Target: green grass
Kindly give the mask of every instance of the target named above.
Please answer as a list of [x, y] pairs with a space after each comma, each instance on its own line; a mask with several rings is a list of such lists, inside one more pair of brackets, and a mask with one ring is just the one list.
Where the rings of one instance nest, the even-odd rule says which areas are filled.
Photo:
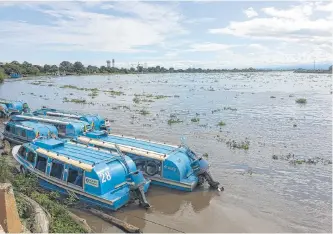
[[220, 121], [217, 125], [221, 127], [226, 125], [226, 123], [222, 121]]
[[201, 120], [198, 118], [193, 118], [192, 117], [191, 122], [199, 122]]
[[307, 102], [308, 101], [304, 98], [299, 98], [294, 101], [297, 103], [302, 104], [306, 104]]

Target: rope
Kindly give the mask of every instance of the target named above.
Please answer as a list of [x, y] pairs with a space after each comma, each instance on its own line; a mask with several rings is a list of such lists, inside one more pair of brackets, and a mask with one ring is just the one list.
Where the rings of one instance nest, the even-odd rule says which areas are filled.
[[[147, 218], [142, 218], [135, 215], [130, 214], [126, 214], [128, 215], [139, 219], [144, 220], [151, 223], [167, 228], [168, 228], [175, 231], [179, 233], [185, 233], [185, 232], [171, 227], [157, 222], [151, 220], [145, 219]], [[125, 213], [125, 211], [119, 210], [116, 212], [120, 212]]]

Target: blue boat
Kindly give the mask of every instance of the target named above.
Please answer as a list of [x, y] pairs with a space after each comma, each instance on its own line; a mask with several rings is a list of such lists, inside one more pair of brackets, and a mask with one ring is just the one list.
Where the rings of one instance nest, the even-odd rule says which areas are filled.
[[28, 104], [22, 101], [14, 101], [2, 99], [0, 99], [0, 117], [8, 117], [17, 114], [27, 113], [30, 112], [30, 108], [29, 108]]
[[14, 146], [12, 153], [14, 158], [20, 165], [20, 169], [22, 173], [34, 173], [38, 178], [40, 186], [53, 191], [57, 191], [62, 194], [73, 196], [88, 204], [113, 210], [117, 210], [133, 200], [139, 200], [140, 204], [146, 207], [150, 207], [144, 194], [148, 189], [151, 182], [143, 177], [142, 173], [138, 171], [133, 161], [127, 156], [120, 154], [110, 152], [64, 140], [54, 139], [39, 139], [26, 144]]
[[55, 109], [44, 107], [40, 109], [33, 112], [33, 115], [40, 116], [38, 115], [49, 116], [62, 117], [74, 119], [84, 121], [90, 124], [93, 129], [100, 130], [108, 130], [110, 127], [110, 122], [102, 117], [98, 115], [86, 114], [74, 113]]
[[21, 78], [22, 77], [21, 74], [17, 73], [11, 73], [10, 76], [10, 78]]
[[[106, 131], [102, 131], [92, 130], [88, 123], [81, 121], [61, 118], [19, 115], [13, 117], [37, 121], [49, 124], [54, 124], [58, 130], [59, 136], [71, 139], [73, 141], [113, 152], [116, 151], [116, 144], [122, 152], [132, 158], [141, 172], [155, 184], [185, 191], [191, 191], [198, 186], [204, 184], [206, 180], [211, 187], [217, 189], [220, 182], [214, 181], [209, 171], [209, 166], [207, 161], [201, 157], [197, 156], [184, 142], [179, 146], [172, 145], [124, 136], [120, 135], [110, 134]], [[75, 130], [72, 129], [72, 124]]]
[[33, 141], [34, 139], [38, 139], [39, 137], [43, 137], [47, 138], [54, 137], [58, 136], [58, 132], [56, 127], [52, 125], [48, 124], [44, 124], [36, 122], [37, 121], [21, 120], [23, 121], [11, 121], [4, 123], [5, 127], [3, 132], [4, 140], [6, 140], [13, 144], [21, 144]]

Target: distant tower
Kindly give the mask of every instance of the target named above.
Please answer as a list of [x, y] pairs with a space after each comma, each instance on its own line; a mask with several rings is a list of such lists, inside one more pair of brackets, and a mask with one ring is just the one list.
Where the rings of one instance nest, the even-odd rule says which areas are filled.
[[115, 65], [115, 60], [113, 58], [112, 60], [112, 65], [113, 69]]
[[105, 61], [107, 62], [107, 67], [110, 68], [110, 60]]

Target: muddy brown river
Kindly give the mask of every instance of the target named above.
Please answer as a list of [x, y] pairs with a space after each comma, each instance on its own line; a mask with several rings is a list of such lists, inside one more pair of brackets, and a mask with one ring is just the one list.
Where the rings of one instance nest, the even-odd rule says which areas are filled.
[[[264, 73], [181, 74], [155, 74], [92, 76], [46, 77], [9, 80], [0, 85], [0, 98], [26, 101], [34, 109], [39, 108], [43, 105], [59, 109], [89, 113], [97, 113], [111, 120], [113, 133], [129, 135], [176, 144], [180, 144], [180, 137], [185, 136], [187, 144], [202, 155], [206, 153], [211, 167], [211, 173], [225, 188], [224, 192], [211, 191], [207, 186], [190, 193], [152, 186], [146, 196], [153, 207], [147, 211], [131, 204], [113, 215], [141, 228], [145, 232], [332, 232], [332, 76], [327, 74], [297, 74], [289, 72], [269, 72]], [[92, 215], [76, 209], [77, 214], [86, 219], [96, 232], [121, 232], [116, 228]], [[248, 143], [248, 149], [232, 147], [226, 142]], [[296, 104], [297, 98], [307, 98], [307, 104]], [[178, 123], [168, 124], [169, 119], [178, 120]], [[75, 99], [78, 99], [86, 103], [75, 103]], [[224, 126], [217, 126], [220, 121], [225, 122]]]

